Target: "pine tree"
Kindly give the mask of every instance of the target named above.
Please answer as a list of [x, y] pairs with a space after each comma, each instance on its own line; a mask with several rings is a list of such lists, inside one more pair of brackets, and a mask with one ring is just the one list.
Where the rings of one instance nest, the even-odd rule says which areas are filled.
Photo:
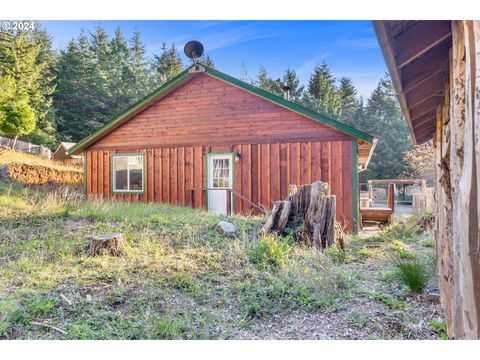
[[174, 44], [169, 48], [166, 43], [162, 43], [161, 51], [161, 55], [154, 55], [153, 66], [157, 73], [157, 83], [162, 84], [171, 79], [183, 71], [184, 66], [182, 61], [178, 53]]
[[275, 94], [279, 96], [283, 96], [282, 84], [280, 79], [275, 80], [269, 77], [268, 73], [263, 65], [261, 65], [256, 79], [253, 84], [262, 89], [270, 92]]
[[393, 86], [388, 76], [381, 80], [367, 102], [365, 117], [368, 122], [367, 131], [379, 140], [369, 166], [366, 171], [361, 173], [361, 179], [367, 179], [378, 178], [383, 179], [396, 178], [412, 172], [401, 155], [412, 148], [407, 127], [394, 92]]
[[357, 99], [356, 97], [358, 92], [350, 78], [343, 77], [339, 80], [339, 84], [337, 94], [339, 98], [340, 106], [338, 116], [339, 116], [339, 120], [349, 125], [353, 126], [357, 125], [356, 124], [355, 114], [357, 109]]
[[105, 106], [103, 97], [99, 97], [99, 92], [94, 89], [97, 73], [95, 69], [97, 63], [86, 34], [82, 33], [78, 39], [71, 41], [68, 45], [66, 50], [62, 51], [59, 58], [56, 82], [57, 86], [54, 96], [54, 105], [56, 110], [59, 138], [63, 140], [79, 141], [101, 125], [105, 117], [102, 110]]
[[131, 93], [131, 86], [125, 86], [128, 82], [133, 82], [129, 63], [130, 56], [130, 49], [124, 36], [118, 26], [110, 43], [111, 68], [109, 70], [109, 87], [111, 90], [112, 97], [111, 101], [111, 105], [114, 109], [118, 109], [131, 101], [133, 96]]
[[314, 71], [309, 80], [308, 89], [309, 94], [313, 100], [311, 105], [315, 110], [326, 113], [334, 117], [338, 117], [341, 106], [335, 85], [335, 79], [325, 61], [322, 65], [315, 67]]
[[149, 72], [150, 64], [146, 57], [146, 50], [144, 45], [141, 40], [140, 34], [139, 32], [135, 32], [130, 42], [130, 56], [128, 60], [131, 78], [129, 83], [131, 96], [129, 100], [130, 104], [137, 101], [152, 91], [155, 85], [155, 79]]
[[200, 62], [206, 65], [206, 66], [214, 69], [215, 67], [214, 63], [210, 56], [206, 55], [208, 56], [203, 56]]
[[286, 83], [289, 87], [290, 88], [289, 93], [290, 99], [291, 101], [300, 102], [302, 98], [304, 91], [304, 86], [300, 84], [300, 80], [297, 75], [295, 71], [288, 67], [284, 74], [282, 80], [282, 85]]

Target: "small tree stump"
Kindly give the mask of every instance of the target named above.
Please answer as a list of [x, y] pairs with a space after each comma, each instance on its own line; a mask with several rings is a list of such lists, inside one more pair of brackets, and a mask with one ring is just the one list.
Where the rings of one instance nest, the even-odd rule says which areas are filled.
[[120, 256], [125, 254], [125, 248], [126, 242], [123, 233], [109, 233], [107, 234], [99, 235], [91, 238], [90, 256], [100, 256], [105, 255]]

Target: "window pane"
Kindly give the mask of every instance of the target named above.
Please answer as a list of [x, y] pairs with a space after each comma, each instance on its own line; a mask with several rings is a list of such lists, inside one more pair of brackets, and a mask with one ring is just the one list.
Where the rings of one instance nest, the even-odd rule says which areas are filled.
[[129, 190], [134, 191], [143, 191], [143, 169], [144, 171], [143, 162], [143, 156], [129, 156], [129, 166], [130, 186]]
[[114, 160], [115, 180], [114, 185], [115, 183], [115, 190], [128, 190], [127, 175], [127, 157], [114, 157], [113, 160]]

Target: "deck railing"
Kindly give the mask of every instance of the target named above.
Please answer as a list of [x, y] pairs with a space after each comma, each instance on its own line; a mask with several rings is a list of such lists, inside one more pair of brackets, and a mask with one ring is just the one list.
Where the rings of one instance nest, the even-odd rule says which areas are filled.
[[205, 203], [203, 199], [206, 199], [206, 191], [227, 191], [227, 202], [226, 206], [227, 210], [227, 215], [231, 215], [232, 205], [231, 200], [232, 202], [232, 195], [241, 199], [249, 203], [253, 207], [263, 213], [264, 213], [268, 210], [261, 206], [256, 204], [241, 194], [237, 192], [230, 188], [190, 188], [190, 207], [196, 207], [195, 198], [195, 192], [199, 192], [202, 194], [200, 198], [202, 203], [200, 207], [205, 207]]

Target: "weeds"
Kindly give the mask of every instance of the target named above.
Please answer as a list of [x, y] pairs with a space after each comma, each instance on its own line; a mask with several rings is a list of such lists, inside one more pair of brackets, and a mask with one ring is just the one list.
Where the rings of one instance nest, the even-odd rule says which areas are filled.
[[[397, 254], [406, 249], [397, 240], [381, 235], [368, 241], [381, 242], [381, 248], [367, 248], [365, 239], [353, 238], [344, 252], [334, 247], [322, 252], [308, 245], [294, 241], [288, 234], [283, 238], [273, 234], [257, 236], [264, 218], [235, 216], [228, 218], [238, 227], [238, 237], [227, 240], [215, 230], [215, 225], [224, 218], [203, 211], [157, 204], [127, 203], [86, 200], [76, 192], [63, 188], [48, 193], [10, 184], [0, 183], [0, 238], [0, 338], [15, 339], [60, 338], [59, 333], [31, 325], [31, 321], [48, 322], [68, 332], [68, 339], [202, 339], [238, 337], [240, 328], [245, 333], [258, 330], [254, 327], [276, 314], [309, 312], [326, 314], [348, 306], [351, 298], [363, 291], [364, 282], [376, 280], [359, 267], [375, 260], [392, 261], [386, 255], [390, 252]], [[86, 250], [88, 236], [114, 231], [124, 232], [129, 250], [124, 257], [89, 257]], [[385, 306], [398, 312], [405, 311], [405, 304], [394, 294], [377, 291], [374, 296], [378, 307]], [[371, 328], [371, 321], [352, 309], [348, 317], [349, 323], [359, 329]], [[64, 293], [74, 304], [69, 306], [58, 296]], [[423, 246], [419, 252], [432, 252]], [[386, 282], [393, 275], [385, 273]]]
[[412, 292], [418, 293], [422, 292], [427, 283], [429, 279], [428, 272], [426, 266], [420, 262], [416, 261], [417, 262], [405, 262], [397, 264], [399, 278], [408, 288]]
[[444, 320], [442, 319], [432, 319], [427, 322], [427, 323], [431, 331], [440, 336], [441, 339], [446, 340], [447, 340], [447, 333], [446, 324]]
[[252, 262], [257, 265], [268, 268], [279, 268], [286, 264], [291, 247], [288, 242], [288, 238], [282, 238], [275, 234], [270, 233], [262, 235], [257, 243], [252, 248], [250, 256]]

